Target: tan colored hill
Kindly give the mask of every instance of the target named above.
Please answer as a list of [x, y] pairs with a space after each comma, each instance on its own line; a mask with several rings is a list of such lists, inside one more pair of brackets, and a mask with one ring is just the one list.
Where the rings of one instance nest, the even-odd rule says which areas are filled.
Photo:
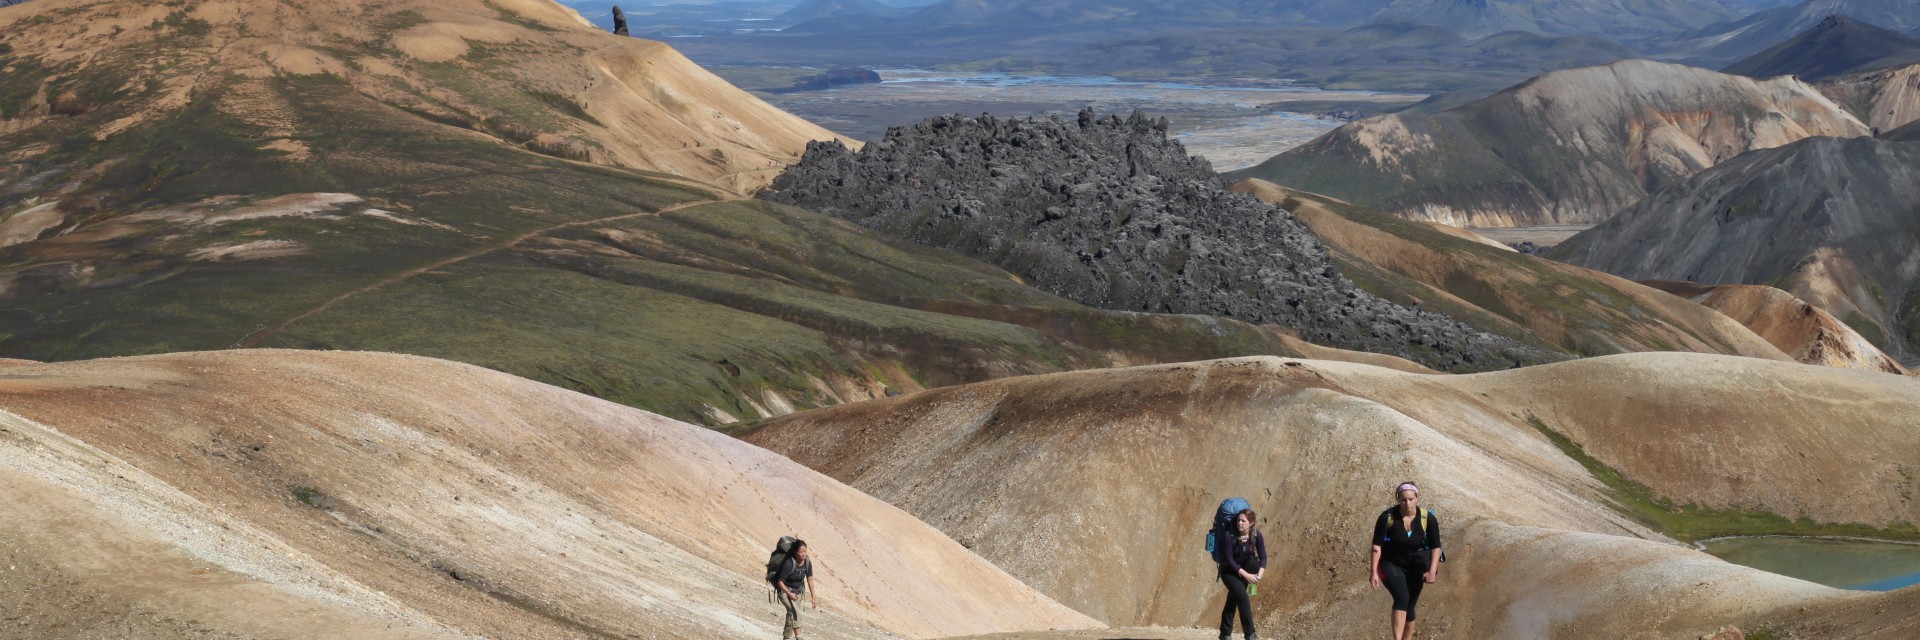
[[[1261, 515], [1275, 572], [1254, 605], [1266, 628], [1312, 638], [1375, 638], [1388, 600], [1365, 586], [1367, 532], [1394, 482], [1416, 478], [1447, 527], [1449, 562], [1421, 606], [1427, 634], [1473, 638], [1695, 638], [1729, 624], [1834, 638], [1888, 637], [1920, 627], [1915, 591], [1881, 594], [1844, 592], [1732, 565], [1673, 543], [1671, 538], [1758, 531], [1873, 531], [1913, 538], [1920, 517], [1911, 452], [1920, 442], [1920, 383], [1905, 377], [1743, 358], [1665, 353], [1610, 356], [1489, 374], [1423, 377], [1361, 365], [1255, 358], [1006, 379], [812, 412], [765, 423], [747, 438], [905, 508], [1051, 596], [1109, 624], [1202, 625], [1216, 619], [1220, 598], [1200, 536], [1214, 506], [1226, 496], [1245, 495]], [[1876, 611], [1860, 619], [1841, 612]]]
[[799, 156], [808, 140], [835, 138], [832, 133], [766, 104], [698, 67], [665, 44], [610, 35], [551, 0], [459, 0], [439, 2], [349, 0], [312, 8], [302, 4], [216, 0], [140, 5], [94, 0], [41, 0], [0, 10], [0, 32], [7, 33], [3, 67], [41, 85], [29, 95], [11, 95], [0, 119], [0, 134], [25, 132], [113, 107], [120, 114], [69, 133], [103, 140], [146, 123], [163, 122], [202, 99], [223, 95], [219, 108], [230, 116], [268, 128], [257, 144], [299, 157], [309, 154], [312, 141], [298, 135], [298, 111], [259, 85], [281, 77], [328, 76], [387, 106], [454, 126], [442, 135], [477, 135], [561, 157], [682, 176], [746, 193], [757, 189]]
[[809, 637], [914, 637], [1094, 626], [1094, 622], [1042, 596], [909, 515], [783, 458], [709, 430], [477, 367], [405, 356], [346, 352], [232, 351], [50, 364], [0, 364], [0, 552], [0, 615], [9, 637], [492, 638], [776, 638], [779, 616], [760, 577], [768, 546], [781, 534], [798, 533], [817, 549], [820, 611], [807, 611]]
[[1675, 281], [1649, 281], [1644, 284], [1700, 303], [1732, 317], [1802, 363], [1860, 369], [1905, 375], [1907, 370], [1860, 334], [1827, 312], [1776, 288], [1756, 285], [1706, 285]]
[[1705, 307], [1614, 275], [1522, 254], [1463, 229], [1435, 223], [1391, 218], [1327, 196], [1290, 189], [1254, 178], [1237, 183], [1233, 188], [1291, 210], [1324, 241], [1343, 271], [1379, 296], [1451, 314], [1484, 329], [1588, 356], [1639, 351], [1689, 351], [1788, 360], [1788, 355], [1734, 320]]
[[1791, 78], [1758, 80], [1691, 67], [1640, 60], [1627, 60], [1602, 66], [1548, 73], [1479, 101], [1437, 113], [1417, 116], [1385, 115], [1354, 122], [1252, 168], [1233, 173], [1233, 178], [1253, 178], [1340, 198], [1396, 216], [1463, 226], [1520, 226], [1598, 222], [1656, 189], [1680, 183], [1702, 170], [1748, 150], [1775, 147], [1812, 136], [1864, 137], [1870, 129], [1811, 86]]
[[1920, 64], [1827, 79], [1819, 84], [1821, 91], [1835, 102], [1847, 109], [1880, 133], [1887, 133], [1920, 119]]

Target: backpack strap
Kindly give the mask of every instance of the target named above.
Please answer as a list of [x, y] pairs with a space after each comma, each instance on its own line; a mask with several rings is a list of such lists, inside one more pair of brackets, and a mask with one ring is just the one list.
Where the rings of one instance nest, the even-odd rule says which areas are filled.
[[[1416, 525], [1422, 533], [1424, 535], [1428, 529], [1428, 521], [1432, 514], [1431, 509], [1421, 508], [1418, 513], [1419, 517]], [[1383, 511], [1380, 517], [1384, 524], [1381, 530], [1390, 530], [1392, 526], [1394, 513], [1397, 507], [1389, 507], [1387, 510]]]
[[[1431, 509], [1422, 508], [1420, 515], [1420, 524], [1423, 540], [1427, 540], [1426, 536], [1428, 532], [1428, 520], [1432, 515]], [[1431, 550], [1431, 546], [1425, 546], [1422, 550]]]

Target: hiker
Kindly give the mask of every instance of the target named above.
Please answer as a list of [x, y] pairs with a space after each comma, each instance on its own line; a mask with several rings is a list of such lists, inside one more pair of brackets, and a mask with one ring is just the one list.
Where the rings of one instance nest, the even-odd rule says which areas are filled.
[[1221, 614], [1220, 639], [1225, 640], [1231, 635], [1236, 610], [1244, 637], [1248, 640], [1257, 638], [1250, 601], [1249, 586], [1259, 582], [1264, 575], [1267, 559], [1263, 536], [1255, 526], [1256, 514], [1250, 509], [1243, 509], [1233, 516], [1224, 543], [1216, 546], [1216, 560], [1219, 565], [1219, 577], [1226, 587], [1227, 595]]
[[1414, 637], [1416, 616], [1415, 609], [1423, 587], [1436, 581], [1442, 556], [1439, 522], [1431, 511], [1419, 507], [1419, 488], [1411, 481], [1398, 484], [1394, 490], [1396, 505], [1381, 513], [1373, 532], [1371, 586], [1376, 590], [1385, 585], [1392, 597], [1391, 627], [1393, 640], [1410, 640]]
[[806, 595], [814, 609], [818, 609], [817, 600], [811, 582], [814, 571], [806, 541], [795, 539], [790, 546], [790, 555], [782, 561], [772, 577], [779, 602], [785, 609], [785, 622], [782, 638], [797, 640], [800, 636], [799, 610], [798, 601], [801, 595]]

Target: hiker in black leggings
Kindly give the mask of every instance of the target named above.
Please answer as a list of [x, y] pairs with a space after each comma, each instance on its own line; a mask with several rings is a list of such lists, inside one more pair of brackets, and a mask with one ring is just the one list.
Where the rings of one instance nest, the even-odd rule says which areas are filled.
[[1258, 582], [1264, 575], [1267, 559], [1263, 536], [1254, 526], [1256, 515], [1251, 509], [1242, 511], [1234, 517], [1233, 526], [1226, 543], [1217, 547], [1216, 558], [1219, 565], [1219, 576], [1227, 591], [1227, 598], [1221, 614], [1220, 639], [1225, 640], [1230, 637], [1234, 617], [1237, 610], [1244, 636], [1248, 640], [1257, 638], [1248, 590], [1249, 584]]
[[1373, 532], [1371, 586], [1376, 589], [1386, 586], [1392, 596], [1391, 628], [1394, 640], [1411, 640], [1414, 636], [1417, 603], [1424, 585], [1435, 582], [1438, 574], [1441, 543], [1439, 522], [1430, 511], [1419, 508], [1419, 489], [1410, 481], [1397, 486], [1394, 491], [1397, 505], [1381, 513]]

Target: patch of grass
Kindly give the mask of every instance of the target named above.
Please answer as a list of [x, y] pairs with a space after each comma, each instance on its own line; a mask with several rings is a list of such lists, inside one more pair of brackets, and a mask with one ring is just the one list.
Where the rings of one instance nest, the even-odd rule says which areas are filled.
[[555, 93], [540, 91], [530, 91], [526, 93], [539, 101], [577, 119], [593, 123], [597, 126], [603, 126], [601, 122], [588, 113], [583, 105], [573, 100]]
[[[1133, 362], [1180, 361], [1244, 355], [1291, 355], [1276, 334], [1242, 323], [1194, 317], [1120, 313], [1086, 308], [1019, 284], [1002, 272], [950, 253], [893, 241], [833, 218], [761, 202], [727, 202], [562, 231], [518, 250], [493, 253], [356, 298], [288, 328], [271, 346], [399, 351], [479, 364], [697, 423], [713, 423], [708, 406], [751, 421], [765, 392], [777, 393], [800, 410], [839, 402], [816, 388], [811, 380], [853, 379], [937, 387], [1003, 376], [1111, 365], [1110, 352]], [[573, 247], [601, 245], [618, 251], [553, 250], [554, 242]]]
[[1903, 523], [1884, 529], [1856, 523], [1818, 523], [1806, 518], [1792, 520], [1766, 511], [1733, 509], [1713, 509], [1690, 504], [1678, 504], [1657, 495], [1648, 487], [1588, 454], [1579, 443], [1552, 429], [1535, 416], [1527, 416], [1528, 423], [1610, 489], [1617, 510], [1676, 539], [1688, 542], [1715, 537], [1737, 535], [1846, 536], [1909, 540], [1920, 539], [1920, 530]]
[[0, 69], [5, 69], [4, 73], [0, 73], [0, 120], [12, 119], [22, 114], [32, 100], [42, 89], [42, 84], [53, 74], [53, 70], [32, 59], [0, 58]]
[[408, 9], [388, 14], [373, 21], [370, 25], [376, 33], [387, 35], [427, 23], [427, 17], [415, 10]]
[[[403, 225], [358, 215], [332, 220], [291, 217], [170, 234], [138, 233], [94, 254], [65, 257], [93, 273], [93, 285], [54, 279], [23, 284], [0, 310], [0, 326], [8, 327], [0, 352], [44, 361], [225, 348], [262, 326], [315, 306], [339, 293], [397, 272], [534, 228], [584, 218], [647, 210], [709, 194], [655, 181], [642, 173], [564, 163], [481, 140], [436, 134], [441, 129], [375, 103], [333, 79], [302, 76], [270, 80], [294, 111], [295, 138], [313, 149], [313, 160], [291, 164], [278, 152], [260, 150], [260, 128], [218, 112], [215, 88], [179, 115], [98, 143], [80, 135], [42, 161], [51, 166], [109, 167], [71, 197], [102, 202], [102, 209], [88, 224], [155, 207], [193, 203], [216, 194], [260, 198], [300, 192], [351, 192], [410, 218], [430, 220], [455, 230]], [[183, 259], [193, 248], [253, 239], [293, 240], [307, 248], [306, 254], [255, 262], [202, 262]], [[44, 262], [28, 244], [0, 252], [0, 266]], [[265, 235], [229, 238], [243, 227]]]
[[309, 486], [300, 485], [292, 487], [291, 492], [294, 498], [301, 503], [310, 506], [317, 506], [316, 501], [325, 497], [319, 490]]
[[[736, 416], [755, 417], [757, 412], [741, 398], [759, 399], [762, 389], [775, 388], [801, 408], [831, 403], [828, 399], [803, 396], [807, 373], [856, 373], [826, 334], [798, 325], [678, 295], [557, 269], [509, 253], [459, 265], [357, 298], [288, 328], [274, 344], [280, 346], [390, 350], [455, 360], [481, 365], [686, 420], [712, 423], [706, 407], [718, 407]], [[735, 365], [738, 375], [711, 364], [722, 360]]]
[[186, 11], [173, 11], [161, 19], [156, 20], [149, 25], [150, 29], [159, 30], [164, 27], [176, 34], [191, 37], [199, 37], [207, 35], [211, 32], [212, 28], [211, 24], [205, 20], [189, 17]]
[[[513, 87], [519, 83], [515, 80], [494, 77], [482, 71], [453, 63], [419, 63], [415, 68], [438, 84], [498, 111], [478, 120], [479, 129], [520, 144], [540, 133], [559, 131], [564, 128], [553, 108], [544, 99]], [[475, 44], [468, 53], [488, 60], [495, 55], [488, 46]], [[575, 105], [576, 109], [584, 115], [584, 110]]]
[[[46, 94], [54, 114], [71, 116], [91, 111], [122, 101], [130, 101], [141, 96], [124, 94], [120, 89], [128, 84], [129, 75], [125, 70], [108, 65], [94, 65], [56, 78], [47, 84]], [[140, 89], [150, 92], [149, 85], [142, 83]]]
[[1878, 324], [1862, 315], [1857, 311], [1848, 311], [1843, 321], [1848, 326], [1877, 346], [1884, 348], [1889, 348], [1885, 333]]
[[1911, 350], [1920, 350], [1920, 288], [1916, 288], [1907, 292], [1903, 299], [1898, 315], [1899, 329], [1907, 347]]
[[483, 0], [483, 4], [496, 12], [501, 20], [513, 24], [537, 31], [548, 32], [553, 32], [557, 29], [523, 16], [511, 10], [497, 5], [489, 0]]

